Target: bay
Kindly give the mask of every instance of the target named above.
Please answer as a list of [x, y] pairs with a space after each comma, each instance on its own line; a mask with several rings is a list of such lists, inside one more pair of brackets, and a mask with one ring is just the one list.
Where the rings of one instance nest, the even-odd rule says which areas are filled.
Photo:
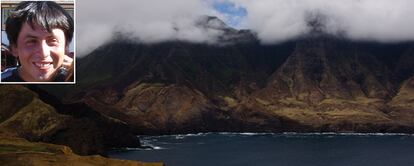
[[150, 149], [120, 149], [109, 152], [109, 156], [112, 158], [136, 160], [148, 162], [163, 162], [168, 166], [282, 166], [389, 166], [410, 166], [414, 165], [414, 136], [405, 134], [387, 134], [373, 133], [369, 134], [347, 133], [284, 133], [280, 134], [266, 133], [201, 133], [197, 134], [176, 135], [154, 136], [139, 136], [143, 145], [153, 147]]

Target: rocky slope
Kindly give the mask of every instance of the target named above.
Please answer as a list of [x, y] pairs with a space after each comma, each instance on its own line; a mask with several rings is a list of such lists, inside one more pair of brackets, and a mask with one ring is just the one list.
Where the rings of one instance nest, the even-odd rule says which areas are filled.
[[[318, 131], [353, 132], [413, 132], [412, 108], [413, 102], [409, 97], [413, 93], [407, 89], [407, 83], [413, 76], [414, 42], [390, 44], [352, 41], [318, 32], [285, 43], [269, 45], [261, 45], [250, 31], [232, 29], [219, 23], [212, 27], [207, 24], [203, 28], [215, 28], [231, 34], [235, 39], [238, 33], [243, 40], [226, 40], [226, 35], [222, 38], [224, 45], [199, 44], [174, 41], [152, 44], [135, 43], [120, 33], [112, 42], [102, 46], [78, 62], [76, 86], [68, 86], [65, 90], [70, 92], [58, 92], [66, 103], [80, 102], [108, 116], [122, 121], [133, 127], [136, 134], [158, 134], [215, 131], [241, 131], [264, 132], [299, 131], [305, 132]], [[208, 23], [218, 18], [208, 18]]]
[[[0, 133], [4, 133], [16, 137], [21, 137], [31, 141], [39, 141], [64, 145], [68, 146], [73, 149], [75, 153], [83, 155], [96, 154], [105, 154], [107, 150], [113, 147], [135, 147], [139, 146], [139, 140], [131, 133], [126, 125], [118, 120], [104, 116], [81, 104], [65, 105], [60, 105], [48, 95], [38, 90], [33, 86], [31, 90], [23, 86], [15, 85], [4, 85], [0, 87], [0, 102], [1, 106], [0, 117]], [[43, 101], [47, 99], [52, 105], [48, 104]]]
[[388, 113], [391, 115], [390, 116], [394, 118], [394, 119], [398, 119], [397, 123], [404, 124], [411, 126], [414, 124], [414, 76], [412, 76], [412, 77], [403, 82], [403, 83], [397, 94], [391, 101], [387, 103], [388, 108], [387, 109], [392, 111]]
[[[122, 120], [134, 127], [136, 133], [155, 134], [213, 131], [327, 131], [350, 132], [413, 132], [412, 119], [402, 117], [410, 117], [413, 108], [400, 109], [398, 117], [393, 105], [389, 106], [389, 102], [398, 100], [407, 105], [412, 105], [412, 101], [400, 95], [404, 90], [403, 81], [398, 81], [398, 77], [407, 82], [410, 73], [398, 75], [398, 59], [410, 46], [404, 46], [402, 50], [397, 46], [380, 46], [395, 51], [388, 54], [376, 54], [377, 49], [372, 49], [370, 45], [328, 38], [308, 39], [284, 46], [266, 46], [262, 49], [254, 43], [222, 47], [206, 46], [206, 47], [183, 43], [172, 43], [149, 46], [126, 43], [115, 43], [102, 48], [84, 59], [84, 64], [80, 63], [80, 72], [84, 66], [93, 66], [89, 61], [99, 54], [103, 61], [117, 63], [124, 62], [123, 69], [105, 72], [118, 74], [109, 75], [107, 81], [103, 78], [100, 82], [86, 83], [80, 78], [82, 90], [68, 100], [82, 101], [92, 108], [112, 117]], [[120, 53], [132, 59], [140, 59], [140, 61], [123, 61], [107, 60]], [[85, 72], [78, 77], [90, 78], [100, 76]], [[126, 45], [132, 49], [132, 54], [119, 50]], [[391, 56], [396, 56], [392, 61], [387, 61]], [[141, 51], [138, 47], [147, 47]], [[192, 50], [191, 47], [200, 47]]]
[[90, 156], [80, 156], [72, 152], [70, 148], [66, 146], [50, 144], [38, 142], [30, 142], [22, 138], [12, 137], [8, 135], [0, 135], [0, 165], [13, 165], [17, 166], [22, 165], [61, 165], [65, 166], [80, 165], [102, 165], [137, 166], [162, 166], [162, 163], [144, 163], [135, 161], [121, 160], [111, 159], [102, 157], [98, 155]]
[[[394, 97], [399, 85], [396, 81], [392, 72], [381, 59], [366, 50], [362, 49], [355, 43], [351, 43], [347, 41], [335, 39], [328, 37], [311, 37], [298, 42], [296, 47], [292, 54], [283, 65], [278, 68], [270, 77], [266, 87], [252, 94], [246, 102], [250, 109], [259, 108], [268, 112], [274, 113], [275, 115], [293, 120], [316, 130], [327, 131], [352, 132], [412, 132], [412, 122], [402, 123], [400, 119], [389, 114], [394, 110], [386, 106], [386, 102], [399, 97]], [[412, 101], [405, 100], [403, 103], [410, 105]], [[409, 109], [402, 114], [411, 114]], [[405, 90], [403, 87], [400, 92]]]

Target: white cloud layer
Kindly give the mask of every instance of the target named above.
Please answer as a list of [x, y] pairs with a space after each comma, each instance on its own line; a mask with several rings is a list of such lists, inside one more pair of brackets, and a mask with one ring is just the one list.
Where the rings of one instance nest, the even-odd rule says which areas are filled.
[[325, 32], [333, 34], [340, 34], [355, 40], [372, 40], [384, 42], [395, 42], [413, 40], [414, 36], [414, 0], [173, 0], [119, 0], [113, 1], [91, 0], [78, 0], [76, 4], [77, 28], [77, 55], [84, 55], [101, 45], [109, 41], [115, 30], [129, 32], [131, 38], [136, 38], [143, 42], [157, 42], [176, 39], [197, 42], [212, 42], [221, 32], [199, 28], [193, 23], [202, 15], [214, 15], [225, 20], [231, 20], [233, 16], [215, 11], [212, 7], [212, 3], [227, 1], [246, 9], [247, 13], [246, 17], [234, 16], [233, 20], [240, 20], [240, 26], [255, 31], [262, 42], [267, 43], [281, 42], [307, 33], [311, 30], [306, 21], [316, 16], [321, 16]]
[[195, 22], [201, 15], [218, 14], [211, 9], [208, 2], [199, 0], [179, 0], [175, 1], [165, 0], [116, 0], [111, 1], [93, 0], [80, 0], [76, 2], [77, 36], [77, 53], [82, 56], [110, 40], [115, 30], [125, 32], [132, 35], [128, 36], [144, 42], [156, 42], [177, 39], [195, 42], [212, 42], [218, 34], [214, 31], [209, 31], [195, 27]]
[[324, 20], [324, 31], [333, 34], [340, 34], [355, 40], [373, 40], [383, 42], [394, 42], [412, 40], [414, 39], [414, 12], [413, 8], [414, 4], [414, 0], [262, 0], [258, 1], [248, 0], [229, 0], [234, 3], [238, 4], [246, 8], [248, 14], [244, 21], [244, 25], [257, 32], [261, 40], [268, 43], [283, 41], [306, 33], [310, 31], [307, 21], [310, 15], [316, 15], [323, 16]]

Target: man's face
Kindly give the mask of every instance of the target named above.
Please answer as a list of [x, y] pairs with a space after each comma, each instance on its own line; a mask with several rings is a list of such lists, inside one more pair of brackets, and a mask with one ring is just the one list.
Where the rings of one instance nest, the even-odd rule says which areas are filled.
[[60, 29], [52, 29], [50, 34], [39, 26], [35, 25], [33, 30], [28, 23], [24, 23], [18, 36], [17, 45], [12, 47], [13, 54], [19, 58], [21, 66], [19, 69], [19, 74], [22, 79], [28, 82], [35, 82], [52, 81], [54, 76], [56, 75], [57, 71], [62, 64], [65, 56], [65, 37], [64, 32]]

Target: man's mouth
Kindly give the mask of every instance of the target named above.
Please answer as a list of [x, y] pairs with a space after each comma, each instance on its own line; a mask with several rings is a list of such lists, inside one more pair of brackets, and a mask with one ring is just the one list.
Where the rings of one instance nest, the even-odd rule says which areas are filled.
[[33, 62], [33, 64], [37, 67], [42, 70], [46, 70], [52, 67], [53, 66], [52, 62]]

